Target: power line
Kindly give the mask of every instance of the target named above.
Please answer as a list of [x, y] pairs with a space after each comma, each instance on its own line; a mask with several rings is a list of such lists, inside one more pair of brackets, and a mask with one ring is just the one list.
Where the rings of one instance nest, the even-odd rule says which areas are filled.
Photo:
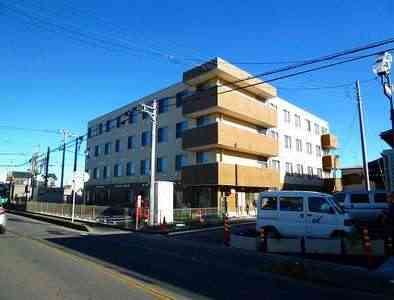
[[[235, 91], [244, 89], [255, 86], [280, 80], [312, 72], [328, 68], [346, 63], [355, 61], [373, 56], [375, 56], [381, 53], [383, 51], [379, 51], [377, 52], [371, 53], [366, 55], [362, 55], [351, 59], [347, 59], [337, 62], [309, 69], [286, 75], [263, 81], [235, 88], [230, 89], [219, 93], [217, 94], [223, 94]], [[390, 51], [394, 50], [394, 48], [390, 48], [388, 49], [383, 50], [385, 51]]]
[[[283, 72], [288, 71], [299, 68], [309, 65], [323, 62], [331, 60], [359, 52], [383, 46], [389, 44], [394, 43], [394, 38], [384, 40], [375, 42], [359, 47], [341, 51], [332, 54], [317, 58], [307, 60], [301, 63], [296, 64], [288, 66], [257, 74], [258, 75], [250, 76], [230, 83], [234, 84], [252, 79], [259, 78], [261, 77]], [[348, 58], [348, 61], [352, 61], [360, 59], [365, 58], [365, 56], [361, 55], [354, 57]], [[388, 50], [382, 50], [372, 55], [376, 55], [383, 52]]]
[[142, 48], [132, 44], [130, 42], [123, 39], [115, 38], [108, 38], [97, 33], [91, 32], [89, 33], [79, 30], [78, 26], [72, 24], [64, 25], [54, 22], [50, 20], [51, 16], [42, 12], [42, 10], [38, 11], [24, 7], [14, 3], [14, 5], [3, 4], [5, 9], [15, 14], [28, 19], [34, 22], [30, 25], [43, 27], [52, 31], [58, 32], [59, 31], [67, 34], [73, 38], [75, 38], [80, 42], [85, 42], [90, 44], [90, 46], [97, 46], [112, 51], [115, 49], [118, 50], [131, 51], [135, 56], [148, 53], [152, 56], [158, 56], [166, 59], [176, 64], [181, 64], [182, 62], [174, 55], [163, 53], [157, 50]]
[[[343, 88], [347, 87], [354, 86], [354, 82], [350, 83], [348, 83], [332, 85], [324, 86], [307, 86], [291, 87], [279, 86], [275, 86], [276, 88], [286, 90], [286, 89], [293, 90], [316, 90], [335, 89]], [[375, 76], [374, 78], [367, 79], [363, 80], [360, 80], [360, 82], [365, 83], [371, 82], [376, 80]]]
[[17, 130], [33, 132], [51, 133], [56, 134], [60, 134], [60, 132], [59, 130], [45, 129], [29, 128], [23, 127], [18, 127], [10, 125], [0, 125], [0, 129]]
[[28, 156], [31, 154], [25, 153], [0, 153], [0, 156]]

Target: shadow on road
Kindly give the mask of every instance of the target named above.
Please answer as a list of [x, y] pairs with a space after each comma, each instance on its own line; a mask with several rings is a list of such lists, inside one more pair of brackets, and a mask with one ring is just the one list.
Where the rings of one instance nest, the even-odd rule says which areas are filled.
[[[139, 279], [150, 282], [145, 276], [159, 282], [160, 286], [177, 292], [182, 291], [188, 296], [188, 292], [215, 299], [244, 299], [258, 295], [264, 291], [277, 296], [272, 298], [280, 298], [281, 290], [275, 288], [279, 282], [258, 272], [258, 256], [218, 246], [213, 247], [203, 246], [191, 241], [183, 241], [171, 239], [163, 236], [145, 236], [140, 234], [68, 237], [49, 238], [48, 241], [102, 261], [120, 267], [125, 270], [142, 275]], [[295, 283], [292, 288], [300, 289]]]

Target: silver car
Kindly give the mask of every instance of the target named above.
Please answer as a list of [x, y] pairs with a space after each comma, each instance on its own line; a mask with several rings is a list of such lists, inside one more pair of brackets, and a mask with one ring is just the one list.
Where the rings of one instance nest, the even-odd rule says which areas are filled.
[[0, 207], [0, 233], [2, 234], [6, 232], [6, 222], [7, 224], [6, 210], [4, 208]]

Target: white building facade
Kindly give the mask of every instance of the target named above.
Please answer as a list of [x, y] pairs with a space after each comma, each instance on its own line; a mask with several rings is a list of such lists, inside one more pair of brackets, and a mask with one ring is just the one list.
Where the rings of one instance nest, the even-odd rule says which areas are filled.
[[258, 192], [270, 189], [304, 189], [323, 190], [325, 181], [336, 163], [328, 151], [336, 146], [335, 137], [329, 133], [329, 126], [327, 122], [278, 97], [276, 88], [255, 78], [247, 79], [252, 75], [218, 58], [185, 72], [182, 81], [88, 122], [88, 132], [86, 169], [90, 174], [90, 181], [85, 185], [87, 203], [102, 205], [116, 205], [129, 206], [138, 194], [148, 197], [150, 164], [151, 126], [149, 118], [135, 111], [139, 103], [150, 104], [154, 99], [158, 101], [158, 111], [156, 179], [175, 182], [175, 207], [210, 207], [235, 213], [253, 206]]

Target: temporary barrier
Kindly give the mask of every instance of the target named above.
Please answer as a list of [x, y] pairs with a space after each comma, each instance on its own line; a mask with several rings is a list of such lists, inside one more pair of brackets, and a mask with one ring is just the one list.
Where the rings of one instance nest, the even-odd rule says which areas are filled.
[[261, 228], [260, 233], [260, 243], [261, 251], [264, 253], [268, 252], [267, 251], [268, 246], [267, 243], [267, 239], [266, 230], [263, 228]]
[[228, 218], [226, 215], [224, 218], [224, 245], [228, 247], [230, 246], [230, 230], [231, 230]]
[[368, 267], [371, 268], [372, 268], [373, 264], [372, 249], [372, 247], [368, 229], [369, 228], [365, 227], [362, 230], [362, 235], [364, 250], [365, 254], [367, 257], [368, 263]]

